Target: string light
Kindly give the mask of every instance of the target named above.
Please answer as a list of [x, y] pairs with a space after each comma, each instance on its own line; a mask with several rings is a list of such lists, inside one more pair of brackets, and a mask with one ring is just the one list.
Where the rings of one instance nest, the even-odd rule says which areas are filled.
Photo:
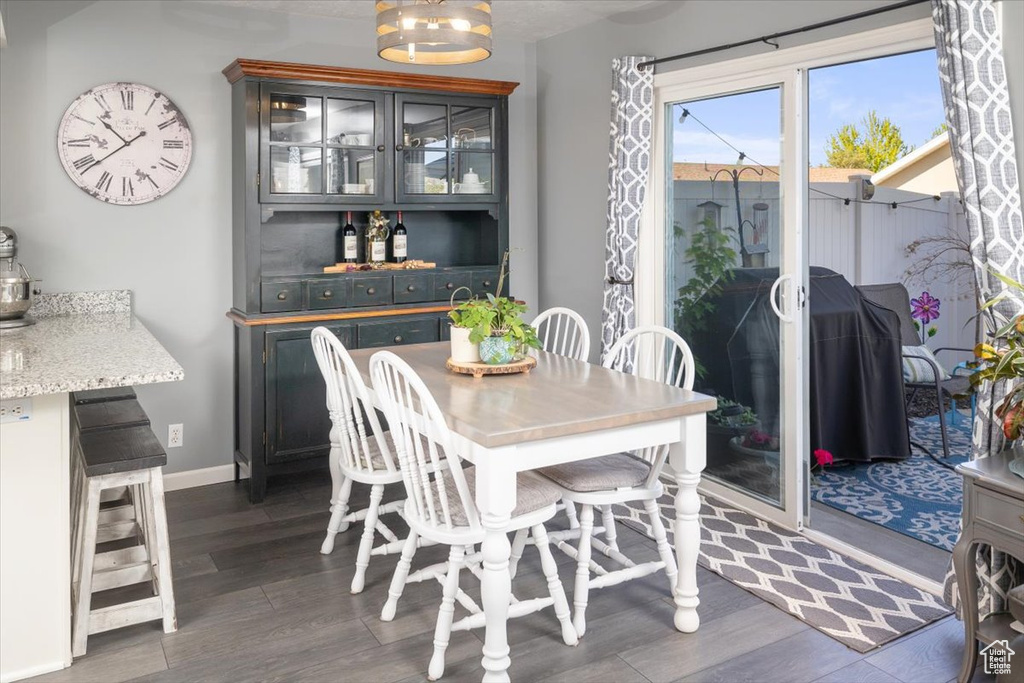
[[[687, 118], [691, 118], [706, 130], [738, 154], [737, 166], [742, 165], [745, 159], [762, 169], [780, 177], [779, 172], [769, 166], [763, 164], [747, 155], [705, 124], [688, 110], [684, 108], [678, 122], [683, 123]], [[897, 209], [900, 205], [911, 204], [926, 201], [941, 201], [941, 196], [935, 195], [911, 200], [886, 202], [843, 197], [809, 186], [810, 190], [831, 198], [842, 201], [845, 207], [852, 203], [863, 204], [888, 204], [893, 210]]]

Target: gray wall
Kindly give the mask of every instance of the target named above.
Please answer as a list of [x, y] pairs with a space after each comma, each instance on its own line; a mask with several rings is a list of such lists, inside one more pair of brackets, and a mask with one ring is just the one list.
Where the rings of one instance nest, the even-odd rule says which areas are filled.
[[[161, 440], [166, 439], [167, 423], [184, 423], [184, 447], [170, 452], [168, 471], [180, 471], [230, 463], [232, 454], [232, 327], [224, 315], [231, 305], [231, 188], [229, 87], [220, 70], [239, 57], [382, 69], [431, 71], [384, 63], [375, 56], [372, 21], [350, 22], [191, 2], [163, 1], [33, 2], [9, 0], [3, 10], [9, 44], [0, 54], [0, 223], [14, 227], [22, 238], [22, 259], [50, 292], [118, 288], [133, 289], [137, 315], [185, 368], [184, 382], [142, 388], [139, 392]], [[191, 167], [181, 184], [164, 198], [140, 207], [120, 207], [103, 204], [76, 188], [62, 170], [55, 151], [55, 131], [65, 109], [78, 94], [98, 84], [117, 80], [138, 81], [164, 91], [182, 108], [193, 130], [195, 151]], [[513, 292], [531, 302], [537, 298], [535, 45], [508, 42], [497, 38], [495, 56], [481, 64], [435, 71], [444, 74], [517, 81], [522, 84], [511, 97], [511, 243], [521, 250], [514, 255]]]
[[[809, 2], [800, 0], [724, 2], [690, 0], [686, 2], [665, 2], [603, 20], [537, 43], [539, 148], [540, 306], [569, 306], [584, 315], [595, 337], [599, 336], [604, 253], [611, 58], [628, 54], [672, 55], [766, 34], [876, 7], [874, 2]], [[1024, 2], [1006, 2], [1005, 40], [1010, 76], [1015, 82], [1014, 102], [1019, 156], [1024, 149], [1021, 124], [1024, 65], [1022, 56]], [[782, 40], [783, 48], [928, 16], [930, 7], [926, 4]], [[756, 46], [661, 66], [663, 70], [763, 52], [764, 47]], [[595, 359], [600, 345], [592, 345]]]

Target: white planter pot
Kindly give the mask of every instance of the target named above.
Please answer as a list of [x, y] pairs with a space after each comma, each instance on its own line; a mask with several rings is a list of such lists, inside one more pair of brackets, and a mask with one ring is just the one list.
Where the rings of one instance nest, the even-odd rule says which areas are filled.
[[451, 357], [454, 362], [468, 363], [481, 362], [479, 350], [479, 344], [470, 342], [469, 338], [471, 329], [458, 327], [450, 325]]

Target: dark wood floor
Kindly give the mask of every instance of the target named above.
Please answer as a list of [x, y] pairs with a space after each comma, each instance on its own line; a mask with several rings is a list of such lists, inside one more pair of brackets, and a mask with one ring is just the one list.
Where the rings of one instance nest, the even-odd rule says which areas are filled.
[[[384, 683], [425, 680], [441, 587], [436, 583], [409, 585], [393, 623], [378, 620], [395, 558], [373, 558], [362, 595], [349, 594], [358, 530], [340, 535], [333, 555], [319, 555], [330, 492], [326, 475], [305, 475], [272, 482], [265, 504], [249, 506], [244, 485], [222, 484], [167, 494], [180, 629], [165, 636], [156, 622], [90, 637], [88, 654], [68, 669], [33, 680], [117, 683], [121, 681], [230, 682], [253, 681], [365, 682]], [[686, 636], [672, 629], [673, 607], [661, 574], [592, 593], [587, 635], [575, 649], [562, 644], [550, 609], [509, 623], [513, 681], [636, 682], [700, 681], [945, 683], [956, 677], [964, 638], [961, 623], [950, 617], [863, 656], [714, 574], [699, 569], [701, 630]], [[480, 681], [481, 631], [452, 634], [444, 681]], [[519, 598], [543, 595], [545, 587], [535, 552], [528, 551], [513, 587]], [[641, 560], [656, 555], [652, 542], [628, 529], [620, 530], [620, 546]], [[445, 550], [436, 547], [420, 550], [416, 562], [440, 559]], [[572, 564], [558, 552], [567, 593], [571, 588]]]
[[825, 505], [816, 501], [811, 503], [810, 528], [822, 532], [915, 573], [940, 583], [944, 581], [951, 559], [951, 553], [916, 539]]

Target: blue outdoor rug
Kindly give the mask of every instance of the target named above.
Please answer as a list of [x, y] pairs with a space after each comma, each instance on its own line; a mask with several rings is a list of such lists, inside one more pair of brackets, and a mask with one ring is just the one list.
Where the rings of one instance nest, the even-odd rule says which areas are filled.
[[[813, 500], [948, 551], [952, 550], [959, 532], [962, 501], [961, 478], [955, 471], [942, 467], [917, 448], [913, 448], [911, 457], [905, 460], [839, 465], [814, 473], [811, 494]], [[940, 459], [943, 453], [938, 417], [911, 419], [911, 441], [925, 445]], [[971, 447], [970, 418], [958, 418], [956, 426], [947, 425], [950, 444], [950, 464], [960, 464], [968, 459]]]

